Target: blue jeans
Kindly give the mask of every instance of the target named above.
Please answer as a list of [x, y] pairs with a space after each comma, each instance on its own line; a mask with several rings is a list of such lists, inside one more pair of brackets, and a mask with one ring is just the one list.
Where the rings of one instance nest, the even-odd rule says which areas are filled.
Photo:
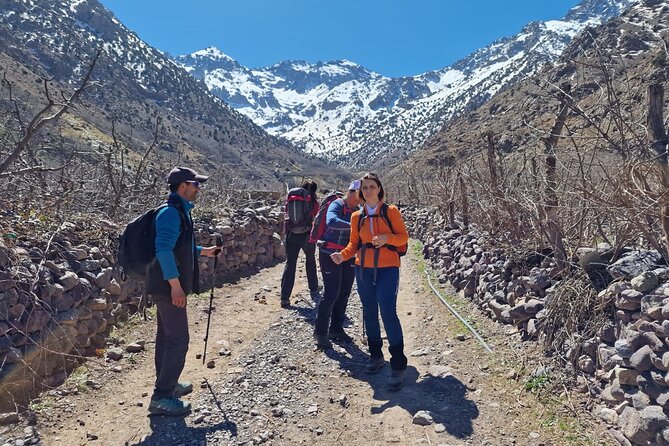
[[374, 283], [374, 268], [361, 268], [356, 266], [356, 278], [357, 288], [362, 304], [364, 321], [367, 335], [369, 349], [371, 357], [383, 357], [381, 331], [379, 317], [379, 310], [389, 344], [389, 351], [391, 355], [391, 367], [395, 370], [404, 370], [407, 366], [407, 359], [404, 354], [403, 335], [401, 325], [397, 313], [397, 296], [399, 284], [399, 267], [377, 268], [376, 283]]

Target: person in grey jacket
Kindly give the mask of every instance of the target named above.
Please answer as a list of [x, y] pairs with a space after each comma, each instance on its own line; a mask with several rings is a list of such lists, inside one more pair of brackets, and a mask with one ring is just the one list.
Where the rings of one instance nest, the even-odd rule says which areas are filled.
[[150, 414], [171, 415], [182, 415], [190, 411], [191, 405], [179, 398], [192, 390], [192, 384], [177, 382], [183, 370], [189, 342], [189, 335], [186, 309], [187, 295], [192, 292], [199, 293], [199, 280], [198, 255], [213, 257], [219, 248], [215, 246], [204, 248], [196, 245], [191, 214], [193, 204], [203, 184], [208, 178], [186, 167], [175, 167], [168, 175], [167, 180], [170, 190], [165, 206], [156, 213], [155, 222], [155, 247], [156, 261], [151, 264], [147, 284], [147, 292], [157, 307], [157, 327], [155, 353], [156, 380], [149, 408]]

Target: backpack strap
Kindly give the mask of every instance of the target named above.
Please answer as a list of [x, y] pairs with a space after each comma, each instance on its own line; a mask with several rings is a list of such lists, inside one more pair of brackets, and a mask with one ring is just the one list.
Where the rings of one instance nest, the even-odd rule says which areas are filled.
[[381, 216], [385, 221], [389, 228], [391, 232], [391, 233], [395, 234], [392, 224], [389, 217], [388, 216], [387, 211], [389, 206], [384, 202], [380, 210], [380, 214]]
[[[364, 267], [365, 254], [367, 249], [374, 249], [374, 269], [373, 282], [376, 286], [376, 281], [378, 269], [378, 262], [381, 247], [397, 253], [398, 249], [396, 246], [387, 244], [387, 243], [380, 247], [376, 247], [371, 243], [362, 243], [359, 237], [358, 250], [361, 251], [360, 260], [361, 267]], [[363, 208], [358, 224], [358, 231], [359, 233], [364, 224], [363, 222], [365, 218], [382, 217], [392, 233], [395, 234], [390, 220], [387, 214], [388, 205], [384, 202], [376, 215], [368, 215]]]

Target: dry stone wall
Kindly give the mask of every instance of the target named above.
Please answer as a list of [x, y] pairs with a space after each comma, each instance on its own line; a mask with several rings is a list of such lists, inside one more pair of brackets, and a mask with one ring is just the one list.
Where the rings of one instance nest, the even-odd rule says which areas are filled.
[[[66, 378], [68, 369], [78, 362], [79, 356], [103, 355], [112, 325], [125, 321], [131, 313], [137, 311], [143, 284], [123, 280], [121, 272], [115, 267], [116, 241], [122, 228], [105, 221], [80, 220], [63, 223], [56, 231], [48, 231], [37, 221], [27, 221], [8, 213], [3, 216], [2, 228], [20, 228], [5, 233], [0, 242], [0, 412], [15, 409], [14, 403], [23, 401], [38, 388], [58, 386]], [[204, 246], [214, 245], [217, 233], [222, 236], [223, 242], [216, 280], [283, 260], [285, 253], [282, 243], [283, 214], [273, 206], [262, 207], [220, 211], [215, 218], [196, 218], [196, 242]], [[212, 258], [200, 257], [201, 289], [208, 289], [213, 282], [214, 262]]]
[[[568, 357], [573, 352], [579, 352], [575, 362], [581, 387], [600, 402], [594, 413], [614, 428], [621, 444], [638, 445], [669, 445], [669, 282], [669, 269], [656, 251], [629, 251], [613, 264], [599, 263], [600, 267], [586, 269], [596, 287], [603, 288], [598, 295], [598, 304], [610, 317], [601, 327], [596, 336], [582, 339], [580, 347], [565, 345], [563, 353]], [[555, 265], [551, 257], [536, 253], [525, 255], [520, 262], [517, 256], [495, 247], [495, 240], [473, 229], [465, 231], [453, 226], [437, 211], [428, 209], [403, 210], [411, 236], [424, 242], [424, 253], [442, 283], [449, 282], [497, 322], [516, 325], [528, 339], [538, 337], [546, 312], [546, 305], [560, 288], [560, 282], [551, 278]], [[601, 259], [600, 250], [581, 250], [580, 256]]]

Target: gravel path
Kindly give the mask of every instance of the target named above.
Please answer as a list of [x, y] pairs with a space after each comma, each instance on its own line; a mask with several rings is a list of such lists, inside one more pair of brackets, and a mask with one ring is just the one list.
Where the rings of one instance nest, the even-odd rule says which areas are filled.
[[193, 381], [196, 390], [188, 397], [195, 410], [186, 418], [147, 417], [147, 408], [153, 381], [153, 348], [154, 322], [134, 325], [126, 330], [124, 343], [147, 339], [146, 351], [108, 363], [89, 363], [88, 380], [100, 384], [99, 390], [73, 391], [72, 381], [43, 399], [37, 426], [46, 445], [240, 445], [263, 444], [286, 445], [318, 444], [329, 445], [511, 445], [610, 444], [598, 426], [573, 427], [567, 436], [537, 399], [523, 390], [523, 382], [516, 381], [510, 339], [504, 327], [479, 316], [469, 305], [461, 308], [496, 350], [490, 355], [451, 317], [428, 288], [420, 271], [420, 261], [410, 253], [403, 262], [398, 311], [404, 327], [409, 367], [405, 386], [394, 393], [384, 388], [390, 373], [389, 364], [375, 376], [362, 372], [367, 356], [361, 333], [361, 310], [356, 293], [350, 299], [348, 331], [356, 343], [339, 345], [324, 353], [313, 348], [314, 303], [307, 292], [304, 271], [299, 270], [291, 309], [279, 308], [278, 287], [283, 265], [267, 268], [253, 276], [217, 289], [207, 358], [215, 359], [215, 368], [207, 369], [195, 355], [201, 352], [208, 294], [190, 300], [191, 345], [183, 378]]

